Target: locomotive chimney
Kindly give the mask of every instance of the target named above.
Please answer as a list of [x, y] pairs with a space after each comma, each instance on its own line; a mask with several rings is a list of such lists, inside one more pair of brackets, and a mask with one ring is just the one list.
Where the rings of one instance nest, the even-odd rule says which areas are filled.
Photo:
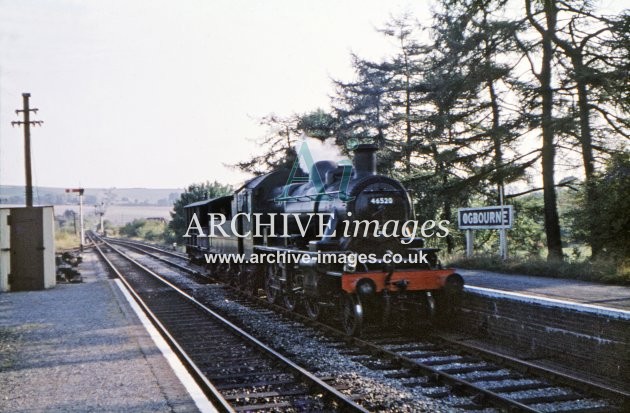
[[353, 163], [355, 170], [356, 176], [371, 175], [376, 175], [376, 151], [378, 150], [378, 146], [373, 144], [360, 144], [355, 148], [354, 153], [354, 158]]

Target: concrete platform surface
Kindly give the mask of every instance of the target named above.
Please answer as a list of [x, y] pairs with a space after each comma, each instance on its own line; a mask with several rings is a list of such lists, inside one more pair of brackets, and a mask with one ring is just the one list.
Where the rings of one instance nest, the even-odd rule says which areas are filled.
[[60, 284], [51, 290], [26, 292], [0, 293], [0, 412], [197, 412], [198, 408], [144, 328], [113, 280], [108, 279], [101, 265], [93, 253], [84, 253], [84, 262], [79, 266], [85, 281], [81, 284]]
[[464, 279], [466, 285], [493, 289], [558, 300], [564, 300], [575, 303], [620, 310], [630, 310], [630, 287], [608, 285], [576, 280], [499, 273], [481, 270], [474, 270], [458, 269], [457, 271]]

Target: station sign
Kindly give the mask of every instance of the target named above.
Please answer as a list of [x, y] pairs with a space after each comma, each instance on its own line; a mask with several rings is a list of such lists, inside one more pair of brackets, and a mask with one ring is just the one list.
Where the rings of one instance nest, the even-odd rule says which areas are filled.
[[465, 230], [480, 229], [508, 229], [512, 227], [513, 223], [513, 209], [511, 205], [505, 205], [503, 206], [497, 206], [466, 208], [458, 209], [458, 223], [459, 229]]

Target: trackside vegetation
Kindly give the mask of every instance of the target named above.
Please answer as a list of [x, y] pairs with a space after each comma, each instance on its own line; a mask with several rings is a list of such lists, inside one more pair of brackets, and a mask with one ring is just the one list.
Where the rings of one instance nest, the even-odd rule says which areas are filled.
[[[390, 54], [370, 59], [354, 54], [349, 57], [354, 68], [353, 77], [333, 80], [329, 109], [318, 108], [304, 113], [266, 115], [261, 121], [267, 132], [258, 140], [264, 151], [234, 166], [257, 175], [294, 162], [296, 145], [305, 134], [325, 142], [333, 141], [348, 154], [358, 142], [379, 145], [378, 171], [400, 180], [413, 194], [419, 220], [454, 220], [458, 207], [498, 205], [503, 191], [505, 203], [514, 205], [517, 226], [509, 231], [511, 264], [523, 263], [522, 271], [610, 280], [625, 280], [630, 245], [628, 167], [630, 131], [630, 53], [630, 13], [627, 9], [611, 15], [601, 1], [461, 0], [436, 0], [431, 3], [432, 19], [420, 22], [410, 13], [391, 17], [377, 30], [396, 47]], [[464, 234], [454, 229], [439, 245], [450, 257], [463, 254]], [[496, 250], [496, 231], [478, 231], [476, 237], [481, 255]], [[549, 271], [542, 268], [538, 261], [549, 261]], [[533, 271], [525, 271], [528, 262]]]
[[[371, 60], [355, 54], [349, 56], [354, 72], [350, 78], [332, 80], [330, 107], [290, 114], [271, 113], [261, 119], [260, 152], [232, 166], [256, 176], [295, 163], [297, 145], [305, 135], [340, 148], [347, 156], [358, 143], [370, 143], [379, 146], [377, 171], [401, 181], [413, 196], [418, 221], [451, 221], [450, 235], [440, 240], [430, 239], [429, 245], [443, 249], [448, 264], [518, 273], [573, 278], [603, 282], [628, 283], [630, 263], [630, 113], [630, 10], [610, 15], [599, 1], [567, 0], [433, 0], [431, 20], [420, 22], [410, 13], [392, 17], [377, 30], [395, 46], [390, 54]], [[465, 246], [463, 233], [456, 228], [457, 208], [500, 204], [501, 193], [506, 204], [514, 205], [515, 225], [508, 233], [510, 259], [504, 262], [492, 256], [497, 249], [497, 231], [475, 231], [476, 258], [462, 259]], [[191, 185], [175, 203], [172, 218], [163, 235], [164, 241], [181, 243], [185, 227], [183, 205], [229, 193], [233, 189], [214, 181]], [[142, 226], [129, 232], [143, 232]]]

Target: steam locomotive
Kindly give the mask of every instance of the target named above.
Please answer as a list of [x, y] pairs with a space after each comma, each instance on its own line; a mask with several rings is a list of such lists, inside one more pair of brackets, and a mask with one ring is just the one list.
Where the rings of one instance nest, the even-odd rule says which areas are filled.
[[463, 286], [463, 279], [452, 269], [443, 269], [437, 257], [437, 249], [424, 248], [424, 241], [409, 230], [396, 233], [392, 228], [400, 229], [396, 223], [414, 222], [413, 205], [406, 189], [396, 180], [376, 173], [376, 146], [363, 144], [355, 147], [352, 165], [330, 161], [311, 162], [308, 174], [302, 172], [297, 162], [291, 170], [278, 170], [250, 180], [231, 195], [189, 204], [184, 208], [188, 224], [186, 250], [191, 261], [205, 266], [212, 275], [223, 279], [252, 294], [262, 293], [270, 303], [280, 303], [293, 312], [300, 306], [310, 318], [317, 319], [331, 312], [339, 318], [347, 334], [360, 335], [364, 326], [381, 323], [422, 330], [436, 318], [450, 313]]

